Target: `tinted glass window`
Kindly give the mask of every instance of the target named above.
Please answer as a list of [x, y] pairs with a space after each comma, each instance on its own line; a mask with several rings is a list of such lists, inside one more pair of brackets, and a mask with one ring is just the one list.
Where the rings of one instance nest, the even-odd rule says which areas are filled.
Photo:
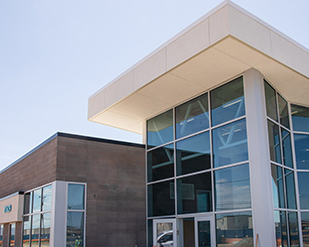
[[290, 245], [291, 246], [300, 246], [299, 243], [299, 233], [298, 228], [299, 230], [298, 224], [298, 220], [297, 213], [295, 212], [288, 212], [289, 226]]
[[303, 239], [303, 246], [309, 246], [309, 212], [302, 212], [301, 215], [301, 223]]
[[291, 105], [291, 111], [293, 126], [294, 131], [300, 131], [309, 132], [309, 108], [307, 107], [300, 106], [296, 105]]
[[23, 247], [29, 247], [30, 245], [30, 228], [31, 224], [30, 220], [30, 216], [27, 216], [23, 218]]
[[85, 190], [85, 186], [80, 184], [68, 184], [68, 203], [67, 208], [70, 209], [78, 210], [83, 210], [84, 208], [84, 202]]
[[31, 213], [32, 198], [30, 197], [32, 197], [32, 193], [27, 193], [25, 194], [24, 195], [24, 214], [28, 214]]
[[174, 176], [174, 145], [172, 144], [167, 146], [159, 148], [147, 153], [147, 163], [148, 181], [154, 181]]
[[212, 124], [213, 126], [245, 115], [244, 91], [243, 90], [243, 81], [242, 77], [234, 80], [218, 88], [211, 91], [211, 100]]
[[253, 237], [252, 220], [252, 216], [251, 212], [241, 212], [237, 213], [217, 214], [216, 217], [216, 226], [217, 246], [223, 247], [242, 246], [253, 246]]
[[4, 225], [0, 224], [0, 247], [3, 247], [3, 226]]
[[239, 162], [243, 161], [248, 160], [247, 136], [246, 131], [246, 120], [242, 120], [217, 128], [213, 130], [213, 149], [214, 167], [219, 167], [225, 165]]
[[9, 234], [10, 238], [9, 243], [10, 245], [8, 246], [13, 247], [15, 246], [15, 223], [11, 223], [13, 224], [10, 224], [10, 232]]
[[41, 247], [44, 246], [49, 246], [50, 242], [50, 234], [51, 218], [51, 214], [49, 213], [44, 213], [46, 214], [42, 214], [41, 225], [41, 237], [40, 239], [41, 243]]
[[276, 121], [278, 121], [277, 112], [276, 94], [275, 90], [265, 81], [264, 80], [265, 92], [266, 104], [267, 116], [271, 118]]
[[176, 138], [180, 138], [200, 131], [209, 127], [208, 99], [207, 93], [203, 95], [196, 98], [177, 107], [176, 108]]
[[48, 186], [47, 186], [43, 188], [42, 205], [42, 211], [50, 211], [51, 209], [51, 204], [52, 190], [52, 186], [50, 185]]
[[35, 190], [33, 193], [33, 213], [40, 212], [41, 210], [41, 189], [37, 189], [39, 190]]
[[288, 166], [289, 167], [293, 168], [293, 160], [292, 151], [291, 142], [290, 133], [282, 128], [281, 133], [282, 141], [283, 157], [284, 165]]
[[165, 143], [169, 142], [173, 140], [173, 110], [170, 110], [157, 116], [147, 121], [147, 140], [148, 148], [161, 145]]
[[282, 168], [278, 166], [274, 165], [271, 166], [272, 176], [272, 187], [274, 204], [274, 208], [285, 208], [284, 188], [283, 177]]
[[294, 133], [295, 149], [296, 158], [297, 168], [300, 169], [309, 169], [309, 135], [295, 134]]
[[149, 217], [153, 216], [174, 215], [175, 213], [175, 197], [174, 184], [174, 180], [164, 182], [160, 183], [154, 184], [148, 186], [148, 215]]
[[269, 140], [270, 156], [271, 160], [277, 162], [277, 163], [281, 163], [281, 155], [280, 140], [279, 129], [278, 125], [277, 125], [272, 122], [268, 120], [268, 128]]
[[288, 128], [290, 128], [289, 123], [288, 107], [287, 103], [284, 98], [280, 95], [278, 95], [279, 112], [280, 119], [280, 123], [284, 126]]
[[[282, 243], [281, 247], [287, 247], [288, 240], [287, 239], [288, 234], [287, 233], [287, 229], [286, 212], [284, 211], [275, 211], [274, 214], [275, 222], [276, 238], [276, 242], [278, 243]], [[277, 245], [278, 247], [281, 245]]]
[[176, 143], [176, 147], [177, 175], [180, 175], [189, 173], [203, 170], [210, 169], [211, 165], [210, 156], [210, 147], [209, 132], [205, 132], [205, 133], [180, 141]]
[[208, 212], [212, 210], [212, 193], [211, 176], [211, 172], [201, 174], [187, 177], [177, 180], [177, 189], [178, 213], [181, 214], [189, 213]]
[[242, 165], [223, 169], [215, 170], [215, 195], [216, 203], [215, 201], [216, 210], [229, 210], [236, 209], [251, 208], [250, 180], [249, 171], [249, 164]]
[[299, 192], [300, 208], [303, 209], [309, 209], [309, 173], [305, 172], [298, 172], [298, 180]]
[[31, 239], [31, 247], [37, 247], [39, 246], [39, 242], [40, 226], [40, 214], [37, 214], [32, 216], [32, 222]]
[[67, 212], [67, 242], [66, 246], [69, 247], [73, 246], [76, 247], [82, 247], [84, 243], [83, 244], [84, 220], [84, 213], [82, 212]]
[[287, 169], [283, 169], [285, 170], [285, 176], [287, 200], [287, 207], [291, 209], [296, 209], [296, 201], [295, 190], [294, 173], [293, 171]]

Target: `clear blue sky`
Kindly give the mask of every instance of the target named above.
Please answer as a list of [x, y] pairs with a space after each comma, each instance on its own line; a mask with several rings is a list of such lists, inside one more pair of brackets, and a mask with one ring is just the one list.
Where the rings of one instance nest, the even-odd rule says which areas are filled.
[[[0, 105], [1, 114], [0, 129], [0, 170], [13, 162], [58, 131], [141, 143], [141, 136], [87, 121], [87, 101], [90, 96], [125, 70], [220, 3], [219, 0], [113, 0], [10, 0], [1, 0], [0, 5]], [[306, 47], [309, 48], [309, 0], [303, 0], [261, 0], [257, 1], [235, 0], [234, 2], [268, 23]]]

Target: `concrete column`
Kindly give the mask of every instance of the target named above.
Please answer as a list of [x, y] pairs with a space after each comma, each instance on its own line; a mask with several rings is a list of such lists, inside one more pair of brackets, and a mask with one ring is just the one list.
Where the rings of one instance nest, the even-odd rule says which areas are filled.
[[8, 247], [9, 245], [9, 238], [10, 224], [4, 224], [3, 227], [3, 247]]
[[[244, 73], [244, 85], [246, 109], [248, 142], [251, 182], [251, 193], [253, 213], [254, 241], [254, 246], [259, 247], [272, 246], [276, 246], [275, 235], [274, 213], [273, 206], [273, 199], [271, 181], [270, 154], [269, 153], [268, 134], [264, 90], [263, 76], [255, 69], [250, 69]], [[258, 244], [255, 246], [257, 234], [258, 236]]]
[[22, 222], [16, 222], [15, 229], [15, 246], [17, 247], [21, 247], [22, 245]]

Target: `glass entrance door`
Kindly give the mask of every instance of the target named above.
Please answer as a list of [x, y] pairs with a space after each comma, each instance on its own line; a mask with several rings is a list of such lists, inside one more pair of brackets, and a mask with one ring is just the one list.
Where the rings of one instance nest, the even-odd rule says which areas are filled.
[[199, 218], [195, 218], [195, 246], [198, 247], [214, 247], [215, 245], [215, 236], [214, 221], [212, 217], [197, 217]]
[[153, 240], [154, 246], [159, 247], [177, 247], [176, 230], [176, 219], [163, 219], [161, 220], [154, 220], [153, 223]]

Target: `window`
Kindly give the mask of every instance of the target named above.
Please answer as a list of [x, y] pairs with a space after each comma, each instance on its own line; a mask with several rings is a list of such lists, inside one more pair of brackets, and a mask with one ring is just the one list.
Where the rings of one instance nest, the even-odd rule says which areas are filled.
[[266, 106], [267, 116], [276, 121], [278, 121], [277, 109], [276, 92], [266, 81], [264, 81], [265, 95], [266, 102]]
[[294, 134], [295, 150], [296, 160], [297, 168], [300, 169], [309, 169], [309, 135], [301, 134]]
[[67, 213], [66, 246], [69, 247], [81, 247], [85, 246], [84, 240], [85, 232], [85, 184], [77, 184], [69, 183], [67, 191], [68, 191], [67, 203]]
[[295, 105], [292, 104], [291, 107], [291, 113], [292, 117], [293, 129], [295, 131], [309, 132], [309, 108], [307, 107]]
[[4, 225], [0, 224], [0, 247], [3, 247], [3, 226]]
[[15, 245], [15, 230], [16, 226], [15, 228], [16, 224], [15, 223], [11, 223], [9, 227], [10, 227], [9, 232], [9, 245], [10, 247], [14, 247]]

